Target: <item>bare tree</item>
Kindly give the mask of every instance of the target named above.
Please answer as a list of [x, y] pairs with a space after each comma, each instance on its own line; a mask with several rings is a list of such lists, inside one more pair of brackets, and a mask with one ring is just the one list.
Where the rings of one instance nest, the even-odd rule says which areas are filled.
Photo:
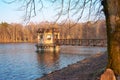
[[[58, 9], [57, 7], [58, 12], [58, 16], [57, 20], [63, 15], [67, 15], [67, 19], [70, 20], [72, 17], [74, 20], [74, 16], [77, 16], [75, 20], [77, 22], [82, 18], [84, 17], [82, 16], [86, 14], [88, 16], [87, 19], [89, 19], [93, 18], [93, 15], [95, 19], [99, 19], [102, 15], [103, 17], [103, 13], [105, 14], [107, 30], [108, 48], [108, 66], [106, 66], [110, 68], [116, 73], [114, 74], [120, 75], [120, 8], [119, 10], [120, 6], [120, 0], [47, 0], [50, 1], [54, 4], [58, 4]], [[40, 6], [40, 10], [41, 9], [45, 6], [43, 4], [44, 0], [42, 0], [20, 0], [24, 2], [24, 5], [25, 9], [24, 9], [26, 12], [26, 16], [27, 18], [25, 19], [30, 19], [32, 15], [33, 16], [36, 15], [36, 11], [37, 5], [36, 7], [37, 1], [38, 1]], [[13, 0], [16, 1], [21, 1], [19, 0]]]

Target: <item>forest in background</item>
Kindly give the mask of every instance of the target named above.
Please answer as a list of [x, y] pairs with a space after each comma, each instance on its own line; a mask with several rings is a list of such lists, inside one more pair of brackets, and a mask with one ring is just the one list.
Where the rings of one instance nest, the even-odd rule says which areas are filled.
[[[106, 39], [106, 30], [105, 21], [99, 20], [101, 21], [93, 22], [89, 22], [91, 21], [84, 23], [78, 23], [75, 25], [74, 25], [75, 23], [71, 21], [72, 22], [66, 23], [68, 22], [64, 23], [57, 23], [53, 25], [53, 23], [45, 21], [46, 22], [34, 23], [29, 23], [28, 25], [24, 25], [15, 23], [9, 24], [5, 22], [0, 23], [0, 41], [1, 43], [6, 42], [37, 42], [37, 32], [38, 28], [43, 28], [54, 27], [58, 27], [60, 32], [60, 38], [64, 39], [68, 38], [75, 39]], [[75, 26], [72, 26], [73, 25]]]

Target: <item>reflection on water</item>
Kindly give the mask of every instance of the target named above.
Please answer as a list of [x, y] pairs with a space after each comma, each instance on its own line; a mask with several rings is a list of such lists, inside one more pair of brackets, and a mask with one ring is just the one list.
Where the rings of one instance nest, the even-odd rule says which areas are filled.
[[59, 65], [60, 67], [59, 62], [59, 52], [45, 51], [43, 52], [37, 52], [37, 59], [39, 67], [40, 68], [45, 68], [43, 69], [42, 69], [42, 73], [43, 75], [51, 72], [52, 71], [59, 69]]
[[59, 52], [45, 51], [41, 53], [38, 52], [37, 57], [38, 62], [41, 64], [42, 63], [49, 67], [53, 65], [55, 63], [57, 63], [55, 62], [59, 60]]
[[[67, 53], [53, 52], [45, 51], [41, 53], [36, 53], [35, 50], [36, 52], [35, 44], [31, 43], [18, 43], [16, 44], [11, 43], [7, 44], [0, 44], [0, 80], [33, 80], [51, 72], [55, 70], [57, 70], [67, 66], [68, 65], [76, 62], [83, 59], [87, 56], [90, 56], [88, 55], [83, 55], [84, 53], [84, 51], [82, 55], [80, 54], [71, 54]], [[87, 50], [87, 48], [84, 49]]]

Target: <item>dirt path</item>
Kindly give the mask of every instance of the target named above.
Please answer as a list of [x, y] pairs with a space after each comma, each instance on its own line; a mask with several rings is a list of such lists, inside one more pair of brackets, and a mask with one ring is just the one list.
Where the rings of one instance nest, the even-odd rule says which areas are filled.
[[105, 67], [107, 64], [107, 54], [96, 54], [96, 55], [89, 57], [85, 59], [74, 64], [70, 65], [69, 66], [64, 68], [60, 70], [55, 71], [49, 74], [42, 77], [42, 78], [36, 80], [99, 80], [99, 77], [98, 77], [102, 72], [105, 68]]

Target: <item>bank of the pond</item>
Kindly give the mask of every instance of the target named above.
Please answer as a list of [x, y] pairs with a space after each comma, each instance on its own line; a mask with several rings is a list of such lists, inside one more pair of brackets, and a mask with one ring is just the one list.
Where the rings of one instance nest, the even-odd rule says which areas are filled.
[[68, 65], [70, 66], [64, 68], [60, 70], [58, 70], [48, 74], [48, 75], [43, 76], [42, 78], [36, 79], [37, 80], [99, 80], [100, 73], [102, 73], [102, 72], [105, 68], [107, 64], [107, 55], [106, 53], [102, 54], [104, 53], [98, 53], [100, 54], [96, 54], [83, 60], [71, 65]]

